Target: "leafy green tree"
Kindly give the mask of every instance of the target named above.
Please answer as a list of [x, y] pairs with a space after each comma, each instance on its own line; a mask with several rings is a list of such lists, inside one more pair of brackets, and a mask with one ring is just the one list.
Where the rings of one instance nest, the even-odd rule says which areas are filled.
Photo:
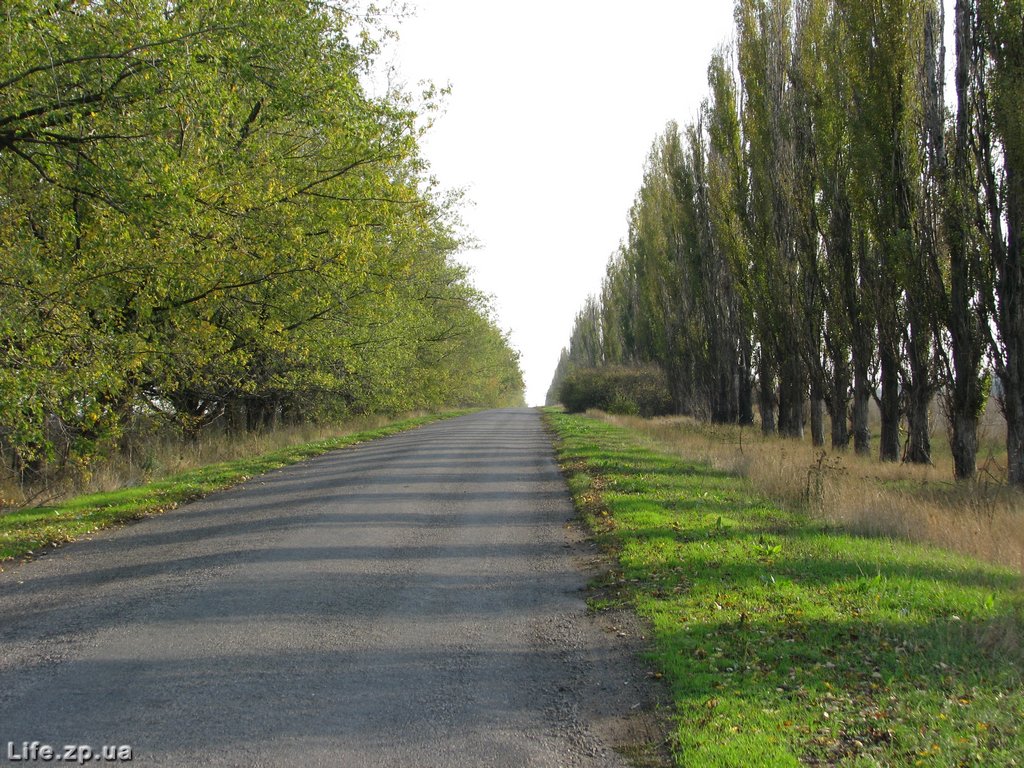
[[[942, 361], [941, 372], [945, 385], [944, 400], [950, 423], [950, 441], [956, 478], [965, 480], [975, 477], [978, 445], [978, 422], [987, 398], [991, 378], [984, 366], [988, 326], [991, 320], [993, 279], [986, 255], [984, 232], [975, 225], [983, 219], [980, 177], [976, 172], [972, 149], [978, 119], [979, 73], [979, 52], [976, 45], [978, 21], [975, 3], [957, 2], [954, 25], [956, 112], [952, 126], [946, 120], [943, 94], [944, 76], [934, 42], [927, 46], [926, 73], [928, 86], [925, 99], [930, 185], [926, 187], [928, 207], [942, 223], [927, 231], [938, 231], [941, 236], [928, 249], [936, 279], [944, 329], [937, 348]], [[932, 41], [942, 36], [934, 14], [929, 18], [926, 33]], [[953, 145], [951, 151], [946, 144], [950, 137]]]
[[[451, 257], [460, 245], [451, 232], [450, 212], [429, 185], [418, 147], [417, 116], [403, 93], [371, 98], [360, 85], [377, 45], [346, 11], [327, 3], [299, 0], [203, 2], [12, 3], [5, 10], [6, 59], [0, 62], [0, 301], [0, 395], [3, 436], [17, 466], [53, 457], [59, 442], [85, 462], [141, 412], [162, 415], [190, 433], [224, 419], [240, 429], [266, 426], [280, 419], [343, 411], [390, 410], [459, 401], [507, 400], [521, 382], [516, 355]], [[439, 362], [443, 358], [466, 364], [460, 376]]]
[[654, 142], [630, 216], [628, 238], [610, 262], [596, 313], [604, 363], [655, 362], [666, 371], [676, 410], [717, 420], [747, 420], [751, 368], [757, 370], [762, 429], [800, 437], [809, 410], [813, 442], [824, 443], [824, 404], [832, 419], [832, 447], [843, 449], [852, 438], [858, 453], [870, 452], [869, 402], [877, 396], [882, 416], [879, 458], [925, 463], [931, 460], [929, 409], [938, 391], [945, 398], [957, 479], [975, 476], [978, 419], [989, 392], [992, 363], [1008, 428], [1009, 480], [1024, 485], [1024, 269], [1020, 255], [1024, 221], [1024, 108], [1024, 15], [1020, 0], [957, 0], [955, 23], [955, 114], [946, 109], [942, 13], [936, 0], [737, 0], [735, 66], [728, 48], [715, 53], [709, 68], [710, 95], [696, 122], [681, 131], [673, 124]]
[[548, 406], [554, 406], [559, 403], [561, 395], [561, 387], [571, 369], [569, 360], [568, 349], [563, 347], [560, 353], [559, 359], [548, 390], [546, 394], [545, 403]]
[[636, 282], [631, 272], [628, 253], [624, 246], [620, 246], [619, 250], [609, 260], [600, 295], [601, 317], [601, 330], [604, 360], [612, 364], [625, 364], [634, 362], [638, 356], [634, 327], [635, 317], [637, 309]]

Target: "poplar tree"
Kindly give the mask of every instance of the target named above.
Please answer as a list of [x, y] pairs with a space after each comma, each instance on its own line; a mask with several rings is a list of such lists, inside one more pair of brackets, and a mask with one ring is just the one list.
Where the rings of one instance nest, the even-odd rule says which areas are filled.
[[736, 5], [739, 63], [743, 96], [743, 129], [750, 193], [747, 223], [750, 260], [750, 300], [755, 318], [755, 336], [759, 343], [758, 371], [763, 431], [772, 432], [775, 428], [775, 412], [777, 406], [779, 433], [789, 437], [803, 436], [807, 381], [803, 355], [804, 342], [796, 240], [798, 219], [795, 201], [796, 167], [790, 86], [792, 10], [789, 0], [739, 0]]
[[1001, 386], [1000, 400], [1007, 425], [1008, 477], [1013, 485], [1024, 487], [1024, 107], [1024, 2], [1020, 0], [978, 0], [978, 25], [975, 46], [980, 56], [977, 101], [977, 161], [981, 172], [986, 216], [984, 227], [995, 277], [995, 300], [994, 315], [996, 332], [991, 344], [996, 370]]
[[737, 0], [735, 68], [728, 48], [716, 52], [707, 71], [710, 94], [695, 122], [681, 131], [672, 124], [653, 146], [630, 218], [629, 237], [609, 265], [599, 308], [606, 360], [617, 362], [657, 362], [668, 374], [677, 410], [719, 421], [751, 420], [750, 373], [756, 369], [762, 430], [801, 437], [808, 401], [813, 443], [824, 443], [823, 403], [832, 419], [832, 447], [842, 450], [852, 438], [857, 453], [870, 452], [869, 403], [875, 396], [881, 409], [880, 460], [931, 461], [930, 406], [939, 393], [948, 416], [956, 479], [970, 479], [976, 472], [979, 421], [995, 374], [997, 395], [1007, 421], [1008, 479], [1024, 486], [1024, 269], [1021, 258], [1024, 211], [1024, 12], [1021, 0], [957, 0], [954, 24], [955, 112], [946, 107], [944, 20], [937, 0]]

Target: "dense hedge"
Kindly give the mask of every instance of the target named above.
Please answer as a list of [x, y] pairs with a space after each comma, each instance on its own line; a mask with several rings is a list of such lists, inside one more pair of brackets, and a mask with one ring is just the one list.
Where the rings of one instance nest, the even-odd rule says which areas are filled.
[[579, 413], [591, 408], [603, 410], [609, 413], [639, 415], [647, 417], [670, 414], [673, 410], [671, 398], [664, 372], [656, 366], [606, 366], [590, 368], [577, 368], [570, 371], [563, 380], [559, 389], [559, 400], [570, 413]]

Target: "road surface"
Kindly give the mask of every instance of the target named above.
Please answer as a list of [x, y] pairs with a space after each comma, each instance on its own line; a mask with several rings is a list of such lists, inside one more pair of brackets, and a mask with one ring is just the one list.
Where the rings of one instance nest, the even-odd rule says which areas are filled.
[[585, 583], [567, 524], [574, 512], [536, 411], [506, 410], [470, 415], [337, 452], [276, 472], [174, 511], [70, 545], [0, 574], [0, 748], [5, 759], [30, 756], [34, 741], [57, 748], [81, 745], [101, 756], [103, 747], [131, 746], [133, 765], [202, 766], [624, 766], [595, 721], [616, 718], [599, 707], [628, 707], [641, 697], [616, 634], [600, 630], [586, 614], [581, 590]]

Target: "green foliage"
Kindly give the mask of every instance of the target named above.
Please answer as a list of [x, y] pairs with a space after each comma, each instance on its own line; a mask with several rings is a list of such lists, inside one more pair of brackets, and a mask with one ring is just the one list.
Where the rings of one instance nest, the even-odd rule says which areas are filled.
[[597, 299], [590, 295], [575, 319], [573, 331], [571, 336], [568, 355], [572, 364], [592, 367], [600, 365], [604, 360], [602, 340], [601, 307]]
[[672, 412], [672, 404], [664, 372], [655, 366], [605, 366], [589, 368], [574, 368], [563, 378], [559, 391], [558, 401], [571, 413], [578, 413], [592, 408], [618, 414], [650, 416], [665, 415]]
[[933, 549], [882, 539], [862, 538], [834, 530], [759, 498], [742, 479], [719, 472], [704, 464], [653, 450], [631, 432], [591, 419], [548, 412], [546, 417], [559, 437], [558, 454], [581, 512], [616, 559], [617, 567], [594, 586], [595, 605], [626, 605], [636, 610], [653, 624], [653, 662], [669, 686], [678, 720], [674, 753], [679, 766], [886, 766], [1017, 765], [1024, 759], [1024, 612], [1019, 574]]
[[569, 353], [567, 349], [563, 348], [560, 355], [552, 381], [546, 394], [545, 403], [548, 406], [556, 406], [559, 402], [560, 392], [562, 384], [571, 369], [571, 364], [569, 360]]
[[709, 413], [714, 420], [747, 420], [740, 412], [743, 389], [748, 389], [749, 337], [746, 328], [747, 320], [728, 261], [732, 252], [711, 237], [706, 225], [712, 218], [713, 196], [721, 187], [710, 190], [714, 169], [710, 169], [701, 127], [691, 125], [683, 131], [671, 123], [653, 144], [646, 163], [643, 183], [630, 212], [628, 239], [609, 262], [596, 324], [601, 330], [603, 361], [607, 364], [654, 363], [666, 371], [674, 410], [689, 413]]
[[139, 410], [159, 413], [190, 433], [224, 417], [251, 427], [280, 418], [307, 418], [341, 412], [389, 411], [462, 402], [505, 402], [522, 392], [517, 358], [452, 255], [460, 247], [450, 203], [433, 190], [418, 148], [418, 117], [405, 93], [370, 96], [360, 84], [376, 50], [374, 17], [359, 19], [335, 6], [299, 0], [167, 3], [135, 2], [41, 4], [17, 2], [4, 9], [5, 56], [0, 58], [0, 395], [0, 433], [16, 471], [46, 459], [87, 460]]
[[987, 236], [990, 262], [996, 285], [993, 320], [998, 332], [991, 346], [996, 368], [1003, 390], [1003, 409], [1008, 421], [1008, 471], [1011, 482], [1024, 489], [1024, 10], [1021, 0], [977, 0], [968, 7], [976, 12], [971, 79], [977, 99], [973, 103], [971, 139], [980, 170], [981, 184], [988, 214], [981, 233]]

